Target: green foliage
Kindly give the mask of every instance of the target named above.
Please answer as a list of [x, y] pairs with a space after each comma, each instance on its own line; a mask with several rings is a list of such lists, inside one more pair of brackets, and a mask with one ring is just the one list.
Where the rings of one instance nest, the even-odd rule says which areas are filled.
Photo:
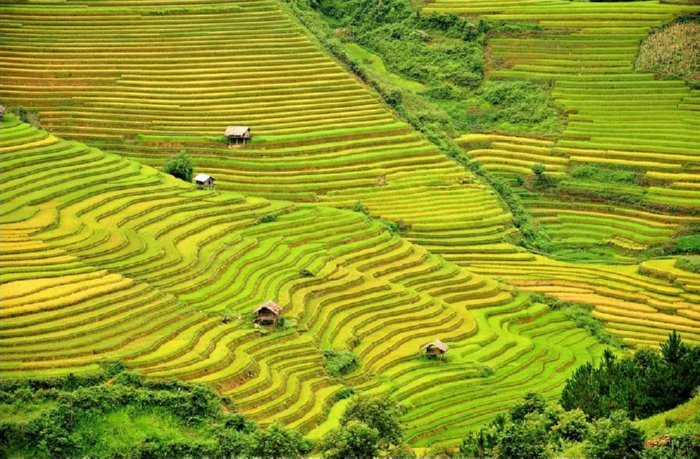
[[192, 160], [185, 152], [179, 152], [179, 153], [167, 159], [164, 164], [164, 172], [165, 172], [175, 177], [187, 182], [191, 182], [193, 177], [194, 167]]
[[355, 395], [355, 390], [351, 387], [345, 387], [335, 393], [333, 398], [335, 402], [349, 398]]
[[303, 456], [310, 452], [313, 448], [313, 444], [304, 438], [299, 432], [286, 430], [276, 423], [265, 430], [258, 430], [253, 433], [251, 438], [252, 446], [249, 451], [249, 454], [254, 457], [269, 458], [286, 458]]
[[541, 421], [536, 417], [529, 417], [518, 422], [507, 422], [504, 427], [502, 433], [500, 434], [498, 443], [493, 450], [497, 458], [512, 458], [517, 457], [523, 459], [535, 459], [548, 457], [547, 442], [547, 432], [545, 427]]
[[543, 414], [547, 406], [546, 401], [538, 393], [529, 392], [524, 396], [523, 400], [514, 404], [509, 411], [510, 419], [514, 422], [523, 421], [528, 414]]
[[324, 356], [326, 360], [326, 367], [329, 374], [335, 377], [340, 377], [349, 373], [357, 367], [357, 358], [351, 351], [329, 349], [324, 351]]
[[540, 177], [545, 173], [546, 169], [544, 165], [540, 163], [536, 163], [536, 164], [532, 166], [532, 170], [535, 175], [539, 178]]
[[543, 122], [551, 117], [557, 117], [551, 98], [540, 86], [534, 83], [525, 81], [509, 81], [505, 82], [495, 81], [487, 81], [482, 88], [483, 98], [497, 109], [489, 113], [492, 122], [506, 121], [513, 124], [530, 125], [535, 125]]
[[323, 457], [336, 459], [345, 458], [370, 458], [380, 456], [388, 456], [407, 457], [405, 447], [403, 443], [403, 431], [398, 419], [400, 413], [395, 402], [385, 396], [356, 396], [350, 402], [340, 420], [340, 427], [326, 435], [321, 442], [320, 449]]
[[577, 304], [567, 304], [562, 310], [568, 319], [569, 319], [579, 328], [585, 329], [601, 343], [620, 348], [624, 348], [625, 344], [620, 338], [607, 331], [604, 324], [592, 315], [593, 308], [587, 305]]
[[387, 228], [391, 234], [397, 235], [401, 236], [405, 234], [410, 230], [411, 226], [401, 222], [382, 221]]
[[41, 123], [39, 122], [39, 118], [37, 113], [31, 110], [31, 112], [22, 106], [17, 108], [16, 113], [17, 116], [22, 122], [27, 123], [38, 129], [41, 129]]
[[674, 264], [676, 268], [691, 272], [693, 273], [700, 274], [700, 257], [684, 257], [676, 260]]
[[[463, 457], [486, 457], [509, 458], [513, 457], [536, 458], [557, 456], [564, 442], [568, 442], [586, 435], [588, 426], [584, 414], [577, 412], [567, 413], [558, 405], [545, 402], [541, 395], [529, 392], [522, 400], [513, 405], [507, 414], [498, 415], [492, 422], [476, 431], [469, 432], [463, 440], [460, 451]], [[581, 426], [581, 416], [583, 416], [583, 426]]]
[[552, 431], [559, 437], [566, 441], [577, 442], [583, 441], [589, 434], [591, 427], [584, 412], [579, 409], [573, 409], [575, 410], [565, 411], [560, 415], [557, 423], [553, 426]]
[[321, 453], [324, 458], [333, 459], [344, 459], [348, 458], [361, 459], [370, 459], [379, 455], [379, 432], [363, 423], [355, 420], [351, 420], [345, 424], [339, 429], [329, 432], [323, 439], [320, 446]]
[[679, 335], [674, 331], [670, 336], [668, 341], [661, 346], [661, 355], [648, 349], [639, 350], [632, 356], [618, 359], [607, 350], [599, 367], [595, 367], [589, 363], [579, 367], [567, 381], [561, 396], [561, 404], [566, 409], [581, 408], [590, 419], [608, 416], [615, 410], [626, 410], [632, 418], [646, 417], [669, 409], [690, 399], [694, 390], [700, 383], [700, 368], [697, 364], [700, 359], [700, 346], [689, 346], [682, 343]]
[[122, 372], [127, 370], [127, 369], [123, 362], [119, 361], [109, 361], [101, 363], [101, 367], [103, 372], [105, 373], [106, 377], [111, 378]]
[[380, 449], [388, 449], [393, 445], [398, 445], [402, 444], [403, 438], [403, 431], [398, 419], [399, 413], [396, 403], [388, 397], [384, 396], [356, 396], [349, 404], [340, 421], [341, 426], [345, 426], [352, 421], [357, 421], [377, 431], [380, 439], [379, 446]]
[[696, 233], [679, 237], [675, 240], [675, 246], [673, 249], [673, 253], [687, 253], [700, 254], [700, 233]]
[[[453, 15], [434, 15], [422, 16], [414, 12], [410, 0], [396, 0], [389, 2], [378, 2], [374, 0], [323, 0], [318, 2], [318, 9], [333, 20], [336, 25], [350, 31], [350, 35], [363, 45], [380, 55], [389, 68], [409, 78], [426, 83], [435, 82], [449, 82], [458, 86], [473, 87], [479, 84], [482, 78], [484, 61], [482, 45], [476, 39], [481, 35], [475, 22]], [[440, 32], [436, 36], [429, 32]]]
[[621, 169], [603, 168], [591, 165], [586, 165], [575, 168], [570, 175], [575, 178], [605, 182], [629, 183], [633, 183], [637, 180], [638, 176], [637, 172]]
[[621, 458], [632, 459], [641, 457], [644, 446], [644, 434], [630, 422], [623, 411], [616, 411], [611, 414], [610, 418], [598, 419], [593, 426], [592, 432], [583, 448], [587, 458], [596, 459], [617, 459]]
[[257, 220], [257, 224], [263, 224], [276, 222], [278, 219], [277, 215], [273, 214], [266, 214], [261, 217]]
[[676, 436], [669, 436], [663, 439], [653, 446], [644, 451], [643, 457], [647, 459], [663, 459], [696, 458], [700, 457], [700, 439], [696, 433]]
[[35, 457], [140, 457], [159, 458], [182, 457], [298, 457], [309, 453], [313, 445], [302, 438], [300, 433], [287, 431], [277, 426], [262, 430], [238, 414], [225, 414], [221, 407], [230, 402], [214, 394], [208, 387], [172, 381], [142, 381], [139, 375], [125, 371], [121, 362], [107, 362], [100, 373], [88, 376], [69, 376], [52, 379], [20, 381], [1, 381], [0, 386], [0, 413], [33, 413], [32, 416], [17, 416], [0, 421], [0, 457], [14, 456]]
[[352, 211], [364, 214], [365, 215], [369, 215], [369, 211], [363, 203], [358, 201], [359, 202], [354, 203], [352, 207]]

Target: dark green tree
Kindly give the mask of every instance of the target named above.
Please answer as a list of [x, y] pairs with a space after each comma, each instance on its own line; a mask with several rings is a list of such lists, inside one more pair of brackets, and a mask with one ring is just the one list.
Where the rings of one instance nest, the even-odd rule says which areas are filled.
[[380, 449], [387, 449], [392, 445], [400, 445], [403, 441], [403, 431], [398, 418], [398, 407], [396, 403], [388, 397], [380, 396], [361, 396], [353, 398], [343, 415], [340, 422], [343, 426], [354, 420], [365, 424], [369, 427], [374, 429], [378, 432], [380, 439]]
[[191, 182], [194, 171], [194, 166], [190, 157], [185, 152], [181, 152], [168, 158], [164, 164], [164, 171], [169, 174], [186, 182]]
[[331, 459], [370, 459], [379, 455], [379, 432], [363, 423], [355, 420], [351, 420], [340, 428], [327, 434], [322, 441], [320, 449], [324, 458]]
[[547, 403], [541, 395], [533, 392], [529, 392], [524, 396], [523, 400], [514, 404], [509, 411], [509, 414], [512, 421], [517, 422], [525, 419], [526, 415], [533, 413], [542, 415], [547, 407]]
[[312, 450], [313, 444], [307, 440], [305, 440], [299, 432], [286, 430], [276, 423], [265, 430], [258, 430], [252, 434], [250, 454], [254, 457], [270, 459], [287, 458], [292, 458], [299, 457], [308, 453]]
[[519, 422], [509, 422], [505, 425], [498, 444], [494, 449], [497, 458], [506, 458], [535, 459], [544, 458], [548, 456], [548, 433], [543, 422], [538, 415], [528, 415], [526, 419]]

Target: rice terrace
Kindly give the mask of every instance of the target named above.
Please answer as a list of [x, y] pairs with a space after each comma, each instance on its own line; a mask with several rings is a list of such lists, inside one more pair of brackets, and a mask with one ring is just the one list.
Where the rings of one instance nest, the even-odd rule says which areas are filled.
[[0, 457], [524, 457], [699, 457], [700, 453], [700, 115], [700, 0], [1, 0], [0, 15]]

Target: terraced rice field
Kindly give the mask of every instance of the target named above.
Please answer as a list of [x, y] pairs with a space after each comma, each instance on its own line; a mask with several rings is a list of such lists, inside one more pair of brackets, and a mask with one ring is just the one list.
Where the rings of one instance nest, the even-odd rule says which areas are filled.
[[[599, 357], [603, 347], [559, 313], [529, 299], [528, 289], [592, 306], [610, 330], [632, 344], [657, 343], [674, 327], [690, 342], [700, 342], [700, 276], [676, 268], [672, 259], [627, 266], [571, 264], [547, 259], [503, 241], [515, 232], [509, 212], [492, 190], [395, 117], [376, 96], [321, 51], [275, 0], [140, 2], [132, 0], [51, 3], [7, 1], [0, 5], [1, 102], [12, 109], [21, 105], [37, 113], [48, 134], [7, 115], [0, 128], [0, 244], [0, 341], [0, 378], [16, 378], [93, 371], [101, 361], [117, 358], [151, 378], [176, 378], [211, 384], [222, 393], [232, 395], [241, 412], [266, 424], [275, 420], [317, 436], [335, 423], [344, 405], [333, 396], [347, 385], [363, 392], [392, 394], [408, 408], [404, 418], [411, 445], [457, 444], [467, 428], [481, 424], [533, 388], [553, 398], [576, 365]], [[560, 145], [542, 140], [490, 137], [491, 152], [500, 144], [527, 168], [533, 154], [554, 171], [564, 171], [573, 158], [551, 153]], [[685, 217], [627, 210], [615, 227], [633, 234], [630, 239], [667, 237]], [[165, 158], [183, 149], [195, 157], [198, 170], [217, 177], [217, 191], [200, 190], [157, 172]], [[253, 327], [251, 309], [272, 298], [284, 307], [288, 328], [270, 333]], [[331, 378], [324, 369], [323, 349], [353, 349], [360, 367], [345, 379]], [[251, 124], [256, 141], [244, 148], [228, 149], [220, 137], [227, 124]], [[444, 363], [419, 358], [418, 346], [437, 337], [452, 347]], [[574, 220], [575, 212], [557, 212], [558, 202], [542, 203], [538, 216]], [[393, 236], [378, 219], [412, 225], [405, 237]], [[434, 8], [481, 4], [493, 9], [496, 2], [443, 2]], [[360, 200], [374, 219], [346, 209]], [[658, 7], [654, 22], [671, 16], [672, 7]], [[585, 218], [610, 211], [592, 206], [578, 215]], [[259, 223], [267, 215], [277, 215], [276, 222]], [[313, 278], [300, 275], [301, 269], [313, 271]]]
[[[409, 408], [405, 418], [412, 443], [456, 442], [464, 427], [476, 425], [506, 407], [527, 388], [536, 388], [553, 397], [575, 364], [598, 357], [602, 348], [592, 337], [543, 305], [529, 302], [526, 295], [513, 293], [492, 280], [459, 268], [388, 232], [385, 227], [354, 212], [199, 190], [134, 162], [39, 131], [10, 116], [2, 123], [0, 161], [3, 182], [1, 210], [2, 340], [0, 376], [10, 378], [92, 371], [104, 360], [118, 358], [151, 378], [177, 377], [189, 381], [212, 383], [221, 393], [233, 395], [238, 410], [264, 423], [279, 420], [286, 424], [311, 430], [323, 421], [337, 391], [347, 385], [369, 392], [392, 393]], [[323, 348], [353, 348], [361, 365], [345, 382], [331, 377], [324, 371]], [[251, 309], [271, 297], [283, 305], [288, 328], [270, 333], [253, 327]], [[444, 363], [420, 358], [418, 346], [437, 335], [454, 348]], [[258, 224], [260, 215], [279, 214], [278, 222]], [[300, 269], [312, 270], [314, 277], [300, 276]], [[234, 318], [228, 325], [221, 322], [223, 314]]]
[[[537, 22], [544, 31], [516, 37], [495, 37], [490, 40], [489, 51], [493, 65], [488, 76], [494, 79], [520, 79], [537, 81], [551, 85], [554, 100], [568, 112], [568, 124], [561, 138], [555, 141], [500, 136], [466, 135], [460, 140], [488, 170], [505, 175], [529, 175], [534, 163], [543, 163], [552, 176], [561, 178], [580, 165], [627, 168], [642, 173], [648, 183], [646, 188], [627, 187], [623, 185], [591, 183], [571, 183], [571, 192], [608, 192], [643, 197], [646, 205], [655, 207], [653, 212], [627, 208], [621, 212], [575, 198], [559, 203], [525, 198], [525, 202], [563, 246], [609, 244], [620, 249], [635, 252], [665, 241], [681, 222], [698, 222], [700, 195], [700, 139], [697, 134], [700, 129], [700, 91], [692, 89], [682, 81], [657, 79], [653, 74], [635, 71], [634, 66], [640, 43], [651, 30], [681, 13], [700, 11], [700, 6], [662, 4], [657, 1], [602, 3], [555, 1], [432, 0], [426, 9], [430, 11], [452, 12], [494, 19]], [[470, 146], [475, 141], [487, 144], [477, 148]]]
[[[525, 260], [533, 258], [502, 239], [514, 231], [508, 215], [494, 193], [390, 113], [368, 90], [322, 52], [274, 0], [240, 1], [221, 2], [199, 14], [197, 7], [208, 2], [170, 2], [166, 9], [155, 2], [97, 1], [87, 6], [34, 6], [12, 1], [0, 5], [4, 69], [0, 96], [7, 105], [22, 105], [39, 112], [42, 125], [58, 135], [87, 142], [102, 149], [160, 168], [167, 156], [184, 149], [196, 158], [197, 168], [216, 176], [219, 189], [296, 202], [321, 202], [342, 208], [361, 200], [374, 216], [411, 224], [415, 231], [409, 237], [432, 246], [478, 244], [477, 248], [464, 251], [464, 259], [479, 259], [504, 253]], [[227, 124], [251, 124], [256, 141], [244, 149], [226, 149], [221, 140]], [[188, 12], [179, 11], [176, 5], [188, 5]]]

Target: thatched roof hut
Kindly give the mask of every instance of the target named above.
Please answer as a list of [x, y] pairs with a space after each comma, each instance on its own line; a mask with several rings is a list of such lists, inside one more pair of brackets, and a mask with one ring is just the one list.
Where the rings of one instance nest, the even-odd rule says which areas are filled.
[[251, 137], [251, 128], [248, 126], [228, 126], [225, 131], [224, 135], [228, 138], [229, 144], [233, 144], [246, 143]]
[[253, 314], [257, 315], [256, 320], [257, 322], [262, 324], [267, 323], [276, 323], [279, 319], [282, 312], [282, 307], [272, 300], [269, 300], [268, 302], [254, 309]]
[[429, 356], [436, 356], [445, 354], [449, 350], [449, 346], [438, 339], [436, 339], [420, 347], [425, 353], [425, 354]]

